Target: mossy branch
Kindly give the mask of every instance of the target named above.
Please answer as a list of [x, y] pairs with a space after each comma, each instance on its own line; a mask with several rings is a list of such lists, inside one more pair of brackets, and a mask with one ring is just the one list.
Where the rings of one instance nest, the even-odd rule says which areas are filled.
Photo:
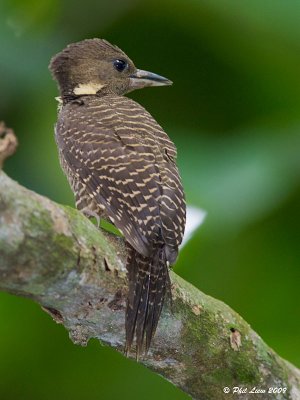
[[[124, 262], [126, 256], [122, 240], [99, 230], [80, 213], [73, 209], [59, 205], [21, 186], [0, 171], [0, 290], [14, 294], [29, 297], [38, 302], [55, 320], [66, 327], [74, 343], [86, 345], [90, 338], [95, 338], [121, 352], [124, 348], [124, 315], [126, 296], [126, 273]], [[295, 400], [300, 398], [300, 371], [274, 353], [238, 314], [223, 303], [204, 294], [175, 274], [171, 272], [173, 302], [172, 311], [166, 306], [148, 356], [140, 360], [142, 364], [161, 375], [196, 399], [206, 400], [236, 399], [233, 387], [246, 388], [243, 399], [290, 399]], [[0, 132], [0, 153], [5, 139], [9, 145], [7, 154], [11, 153], [12, 138]], [[249, 393], [253, 387], [268, 391], [275, 387], [275, 393], [255, 394]], [[228, 387], [231, 391], [225, 394], [224, 387]]]

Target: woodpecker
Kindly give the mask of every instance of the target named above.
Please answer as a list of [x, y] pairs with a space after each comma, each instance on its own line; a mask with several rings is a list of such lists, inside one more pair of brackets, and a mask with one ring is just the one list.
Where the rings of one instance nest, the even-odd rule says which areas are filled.
[[127, 249], [128, 292], [125, 323], [126, 339], [125, 351], [128, 354], [136, 337], [136, 350], [137, 358], [143, 350], [147, 353], [156, 330], [166, 296], [170, 291], [169, 267], [175, 263], [184, 232], [186, 216], [185, 196], [176, 162], [177, 151], [175, 146], [163, 129], [141, 105], [123, 95], [133, 90], [149, 86], [163, 86], [173, 84], [170, 80], [156, 74], [136, 68], [130, 58], [119, 48], [102, 39], [89, 39], [69, 45], [52, 58], [49, 67], [59, 87], [61, 104], [55, 129], [55, 136], [61, 165], [74, 192], [76, 207], [89, 217], [93, 216], [106, 219], [117, 227], [124, 236]]

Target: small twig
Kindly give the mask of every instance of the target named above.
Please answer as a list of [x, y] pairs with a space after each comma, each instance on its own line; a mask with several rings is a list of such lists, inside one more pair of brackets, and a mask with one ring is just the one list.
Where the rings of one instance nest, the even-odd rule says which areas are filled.
[[18, 142], [13, 130], [9, 128], [6, 127], [4, 122], [0, 121], [0, 169], [2, 169], [5, 159], [12, 155], [15, 151], [18, 144]]

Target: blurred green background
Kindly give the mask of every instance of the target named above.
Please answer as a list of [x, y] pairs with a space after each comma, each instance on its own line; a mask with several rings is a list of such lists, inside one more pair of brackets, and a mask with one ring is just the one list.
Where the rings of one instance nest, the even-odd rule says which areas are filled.
[[[123, 49], [135, 62], [137, 66], [166, 76], [175, 82], [171, 88], [146, 89], [129, 95], [148, 109], [167, 131], [178, 147], [179, 163], [189, 203], [207, 210], [206, 221], [183, 250], [175, 268], [176, 272], [206, 293], [222, 300], [239, 312], [272, 348], [300, 368], [300, 228], [300, 84], [300, 2], [285, 0], [212, 0], [208, 1], [186, 0], [143, 1], [139, 0], [87, 0], [83, 2], [51, 0], [0, 0], [0, 118], [16, 130], [20, 144], [17, 153], [5, 165], [6, 172], [24, 185], [61, 203], [73, 205], [73, 197], [59, 166], [53, 131], [56, 114], [57, 89], [47, 69], [50, 57], [71, 42], [93, 37], [105, 38]], [[86, 349], [73, 345], [63, 327], [57, 325], [32, 301], [0, 293], [1, 332], [0, 349], [0, 399], [6, 399], [141, 399], [184, 399], [188, 397], [151, 372], [92, 340]]]

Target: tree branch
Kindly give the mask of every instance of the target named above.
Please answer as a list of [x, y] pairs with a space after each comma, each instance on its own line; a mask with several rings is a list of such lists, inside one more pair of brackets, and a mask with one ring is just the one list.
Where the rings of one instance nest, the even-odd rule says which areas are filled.
[[[74, 343], [85, 346], [90, 338], [96, 338], [123, 353], [124, 343], [124, 315], [126, 296], [126, 273], [124, 262], [126, 256], [122, 239], [99, 230], [76, 210], [59, 205], [19, 185], [0, 171], [0, 290], [14, 294], [29, 297], [41, 304], [44, 309], [51, 314], [55, 321], [64, 325]], [[223, 303], [204, 294], [175, 274], [171, 272], [173, 302], [172, 311], [166, 306], [148, 356], [139, 361], [151, 369], [160, 374], [196, 399], [231, 399], [236, 397], [232, 390], [236, 386], [247, 388], [248, 392], [243, 394], [243, 399], [266, 398], [295, 400], [300, 398], [300, 371], [274, 353], [240, 316]], [[261, 394], [253, 395], [248, 391], [255, 386], [267, 391], [271, 388], [287, 388], [285, 393]], [[224, 387], [230, 387], [230, 394], [222, 392]]]

